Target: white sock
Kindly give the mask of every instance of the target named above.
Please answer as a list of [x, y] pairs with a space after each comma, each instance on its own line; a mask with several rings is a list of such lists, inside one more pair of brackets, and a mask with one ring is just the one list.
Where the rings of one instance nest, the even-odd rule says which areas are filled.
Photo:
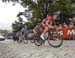
[[46, 39], [41, 35], [40, 37], [44, 40]]

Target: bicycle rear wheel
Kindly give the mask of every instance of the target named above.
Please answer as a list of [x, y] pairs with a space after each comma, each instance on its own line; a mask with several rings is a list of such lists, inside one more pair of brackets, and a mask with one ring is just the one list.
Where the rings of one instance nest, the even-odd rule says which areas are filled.
[[52, 38], [48, 37], [48, 42], [50, 46], [51, 44], [51, 46], [56, 48], [61, 46], [63, 43], [63, 39], [59, 37], [59, 35], [60, 34], [56, 34], [58, 37], [54, 37], [53, 33], [51, 37]]
[[34, 38], [34, 44], [37, 46], [41, 46], [43, 42], [43, 40], [39, 37], [41, 36], [37, 36], [35, 37]]
[[35, 43], [34, 42], [33, 38], [32, 40], [30, 40], [31, 43]]

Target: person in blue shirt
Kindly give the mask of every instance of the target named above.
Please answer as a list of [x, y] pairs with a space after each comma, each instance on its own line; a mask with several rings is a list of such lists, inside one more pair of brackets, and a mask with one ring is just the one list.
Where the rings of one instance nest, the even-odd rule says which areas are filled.
[[27, 26], [25, 26], [25, 27], [21, 29], [23, 39], [28, 39], [28, 33]]

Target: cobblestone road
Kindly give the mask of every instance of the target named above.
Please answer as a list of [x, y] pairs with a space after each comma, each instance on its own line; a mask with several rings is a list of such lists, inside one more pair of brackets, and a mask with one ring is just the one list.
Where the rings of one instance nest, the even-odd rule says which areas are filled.
[[0, 58], [75, 58], [75, 40], [68, 41], [64, 41], [63, 45], [62, 46], [58, 48], [54, 48], [50, 46], [46, 43], [46, 44], [47, 45], [38, 47], [33, 44], [29, 42], [28, 44], [24, 44], [24, 43], [19, 44], [16, 42], [11, 41], [13, 40], [4, 40], [6, 41], [1, 41], [0, 44]]

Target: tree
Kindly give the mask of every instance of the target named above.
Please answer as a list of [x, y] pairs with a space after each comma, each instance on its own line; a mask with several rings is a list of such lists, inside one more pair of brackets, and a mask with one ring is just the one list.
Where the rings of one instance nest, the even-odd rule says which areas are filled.
[[69, 16], [69, 18], [72, 14], [72, 9], [71, 0], [59, 0], [59, 3], [60, 7], [59, 7], [63, 15], [67, 16], [65, 17]]
[[[44, 18], [48, 15], [47, 14], [51, 13], [50, 14], [52, 13], [49, 11], [51, 9], [51, 5], [52, 1], [50, 0], [36, 0], [36, 2], [32, 0], [20, 0], [21, 1], [20, 4], [25, 7], [29, 6], [27, 7], [29, 8], [27, 9], [32, 10], [33, 17], [35, 17], [40, 18], [38, 17], [43, 18]], [[19, 0], [2, 0], [4, 2], [8, 1], [8, 2], [12, 1], [13, 2], [19, 2]]]
[[0, 33], [3, 34], [7, 34], [8, 32], [8, 30], [1, 30], [0, 28]]
[[[55, 12], [60, 11], [62, 16], [63, 16], [63, 19], [64, 21], [67, 21], [64, 19], [65, 17], [70, 17], [72, 15], [72, 6], [71, 6], [71, 0], [2, 0], [3, 2], [9, 2], [11, 1], [14, 2], [16, 4], [15, 2], [17, 2], [20, 3], [22, 6], [25, 7], [25, 8], [28, 7], [28, 11], [32, 11], [32, 17], [39, 19], [40, 18], [42, 20], [42, 19], [47, 17], [47, 15], [53, 15]], [[36, 23], [39, 23], [36, 21], [36, 23], [34, 22], [34, 19], [31, 20], [31, 22], [28, 24], [27, 22], [27, 25], [30, 26], [30, 28], [33, 28], [33, 26], [35, 26]], [[22, 13], [19, 14], [22, 15]], [[31, 24], [29, 25], [29, 24]], [[61, 21], [61, 20], [60, 21]]]
[[16, 32], [21, 30], [25, 25], [25, 23], [20, 16], [19, 18], [18, 16], [18, 21], [16, 21], [13, 23], [12, 24], [13, 31], [17, 31]]
[[28, 29], [32, 29], [38, 24], [36, 23], [40, 23], [40, 19], [36, 18], [32, 18], [30, 22], [26, 22], [25, 25], [26, 25]]
[[71, 0], [34, 0], [36, 1], [32, 0], [3, 0], [1, 1], [5, 2], [9, 1], [8, 2], [12, 1], [13, 2], [17, 2], [21, 4], [22, 6], [27, 7], [28, 5], [28, 9], [31, 10], [32, 10], [33, 17], [41, 18], [45, 18], [47, 15], [48, 14], [52, 14], [56, 11], [61, 11], [61, 13], [67, 16], [71, 15], [72, 8], [71, 4]]

